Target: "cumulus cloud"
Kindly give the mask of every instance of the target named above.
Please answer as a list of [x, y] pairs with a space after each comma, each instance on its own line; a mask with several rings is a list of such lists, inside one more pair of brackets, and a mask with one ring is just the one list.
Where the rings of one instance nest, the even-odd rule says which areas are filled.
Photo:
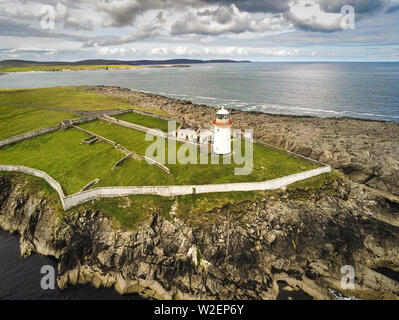
[[[387, 43], [396, 43], [395, 34], [391, 29], [398, 26], [393, 13], [399, 10], [399, 2], [392, 0], [74, 0], [0, 0], [0, 30], [2, 41], [0, 48], [16, 47], [29, 39], [30, 43], [49, 41], [58, 51], [44, 51], [43, 55], [57, 55], [70, 45], [84, 52], [95, 52], [100, 55], [125, 55], [135, 53], [127, 47], [135, 46], [137, 55], [170, 56], [224, 56], [256, 55], [263, 56], [288, 56], [296, 53], [295, 49], [279, 49], [261, 48], [266, 45], [271, 46], [286, 44], [288, 48], [295, 48], [300, 43], [312, 46], [319, 43], [353, 43], [354, 39], [363, 43], [380, 41], [383, 37]], [[341, 32], [341, 9], [345, 4], [355, 7], [356, 21], [365, 20], [352, 32]], [[43, 16], [41, 9], [44, 4], [54, 6], [56, 17], [56, 30], [41, 30], [40, 21]], [[197, 43], [192, 47], [187, 45], [187, 41]], [[382, 19], [377, 16], [381, 13], [387, 13]], [[309, 54], [317, 51], [312, 48], [308, 50]], [[382, 30], [372, 28], [383, 25]], [[320, 50], [316, 55], [320, 57]]]
[[383, 8], [387, 1], [383, 0], [319, 0], [320, 7], [323, 11], [333, 13], [340, 13], [342, 7], [346, 5], [352, 6], [358, 14], [362, 14], [371, 13], [379, 9]]
[[230, 5], [235, 4], [239, 10], [247, 12], [255, 12], [276, 13], [281, 13], [286, 12], [289, 8], [289, 4], [290, 0], [241, 0], [237, 1], [231, 0], [205, 0], [203, 1], [211, 4]]
[[309, 31], [328, 32], [333, 32], [342, 30], [340, 25], [342, 18], [341, 10], [345, 6], [349, 6], [353, 7], [355, 13], [356, 21], [360, 21], [366, 17], [371, 15], [376, 12], [388, 7], [391, 2], [390, 0], [294, 0], [289, 4], [290, 10], [284, 13], [285, 18], [293, 23], [298, 28]]
[[48, 0], [49, 1], [34, 1], [16, 0], [12, 1], [6, 0], [0, 0], [0, 12], [1, 16], [21, 21], [32, 22], [39, 22], [47, 13], [47, 11], [42, 11], [43, 5], [51, 5], [54, 10], [54, 19], [57, 24], [62, 24], [64, 28], [72, 28], [78, 30], [92, 30], [93, 26], [91, 20], [84, 17], [80, 14], [78, 14], [79, 10], [71, 14], [69, 7], [61, 1], [56, 2]]
[[305, 30], [311, 31], [334, 32], [332, 31], [342, 30], [340, 25], [342, 18], [341, 13], [328, 13], [322, 10], [320, 4], [315, 0], [298, 0], [294, 3], [290, 4], [290, 10], [286, 13], [284, 15], [286, 19], [292, 22], [295, 26]]
[[156, 36], [159, 32], [159, 26], [155, 25], [149, 25], [145, 25], [140, 27], [134, 32], [130, 34], [116, 37], [114, 36], [107, 36], [95, 39], [91, 39], [85, 42], [83, 46], [84, 47], [110, 46], [123, 44], [137, 41], [147, 39], [147, 38]]
[[147, 51], [147, 54], [155, 56], [206, 56], [213, 57], [218, 56], [223, 57], [252, 56], [266, 56], [281, 57], [296, 56], [300, 53], [299, 49], [291, 49], [269, 48], [238, 47], [234, 46], [222, 47], [193, 47], [177, 46], [179, 47], [171, 48], [162, 47], [158, 48], [152, 48]]
[[386, 11], [387, 14], [391, 14], [397, 11], [399, 11], [399, 4], [397, 4], [389, 6], [387, 10]]
[[107, 27], [119, 27], [128, 26], [134, 24], [138, 16], [151, 10], [159, 10], [183, 7], [194, 7], [203, 5], [200, 0], [125, 0], [109, 0], [105, 1], [99, 1], [95, 3], [98, 10], [106, 15], [103, 25]]
[[246, 12], [241, 12], [235, 5], [231, 5], [228, 7], [218, 7], [213, 9], [197, 10], [193, 10], [188, 13], [181, 19], [174, 23], [171, 28], [171, 35], [197, 34], [198, 35], [219, 35], [232, 33], [237, 34], [247, 32], [256, 32], [260, 33], [270, 30], [281, 30], [285, 22], [282, 16], [264, 15], [253, 15]]

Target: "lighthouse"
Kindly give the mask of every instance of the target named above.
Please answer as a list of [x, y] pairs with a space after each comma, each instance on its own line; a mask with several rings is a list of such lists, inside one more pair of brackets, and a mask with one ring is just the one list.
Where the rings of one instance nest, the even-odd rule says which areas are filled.
[[214, 134], [213, 153], [221, 155], [226, 155], [231, 153], [231, 130], [232, 122], [230, 118], [230, 114], [223, 106], [217, 113], [216, 118], [213, 122], [214, 128]]

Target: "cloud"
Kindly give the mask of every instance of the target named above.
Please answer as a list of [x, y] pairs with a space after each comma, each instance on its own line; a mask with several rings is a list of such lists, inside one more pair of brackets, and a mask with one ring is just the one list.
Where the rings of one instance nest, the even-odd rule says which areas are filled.
[[199, 0], [133, 0], [109, 0], [105, 1], [100, 1], [96, 2], [96, 7], [98, 11], [102, 12], [107, 16], [103, 23], [103, 26], [108, 27], [118, 27], [129, 26], [134, 24], [138, 16], [152, 10], [160, 10], [178, 8], [203, 6], [203, 3]]
[[50, 57], [56, 55], [59, 51], [53, 48], [49, 48], [25, 47], [18, 47], [20, 48], [8, 49], [0, 49], [0, 56], [1, 56], [7, 59], [11, 59], [23, 57], [29, 55], [38, 58], [44, 56]]
[[[108, 55], [123, 55], [134, 54], [143, 58], [147, 55], [158, 56], [229, 56], [260, 56], [281, 57], [295, 55], [295, 48], [318, 57], [325, 55], [322, 46], [356, 47], [379, 46], [393, 47], [399, 45], [397, 37], [399, 26], [395, 12], [399, 11], [399, 1], [381, 0], [73, 0], [0, 0], [0, 48], [10, 49], [17, 48], [23, 43], [30, 47], [51, 48], [47, 50], [7, 52], [8, 55], [54, 57], [78, 57], [91, 54]], [[356, 13], [356, 30], [342, 32], [340, 25], [342, 17], [340, 12], [343, 5], [353, 5]], [[40, 23], [42, 16], [41, 9], [43, 5], [52, 5], [56, 11], [56, 30], [41, 30]], [[130, 50], [133, 45], [136, 51]], [[369, 51], [376, 52], [376, 48]]]
[[175, 22], [171, 28], [171, 35], [183, 35], [187, 34], [206, 35], [210, 35], [237, 34], [247, 32], [261, 33], [266, 31], [281, 30], [285, 23], [282, 16], [277, 16], [261, 14], [254, 15], [246, 12], [241, 12], [235, 5], [231, 5], [228, 7], [218, 7], [213, 9], [197, 10], [193, 10], [188, 13], [181, 19]]
[[284, 14], [285, 18], [290, 21], [297, 27], [304, 30], [309, 31], [334, 32], [333, 31], [343, 30], [340, 25], [342, 18], [341, 13], [330, 13], [323, 11], [319, 3], [315, 0], [298, 0], [295, 2], [290, 4], [290, 10]]
[[285, 57], [296, 56], [300, 53], [299, 49], [264, 48], [240, 47], [233, 46], [223, 47], [191, 47], [179, 46], [174, 48], [158, 47], [149, 49], [147, 52], [148, 55], [159, 56], [200, 56], [217, 57], [215, 56], [224, 57], [253, 56]]
[[241, 11], [250, 12], [255, 13], [253, 12], [274, 13], [281, 13], [285, 12], [289, 10], [289, 4], [290, 0], [240, 0], [236, 1], [232, 0], [205, 0], [203, 1], [211, 4], [228, 5], [234, 5]]
[[101, 47], [97, 52], [98, 55], [117, 55], [115, 54], [121, 55], [125, 55], [127, 51], [126, 49], [122, 48], [115, 48]]
[[393, 5], [388, 8], [385, 13], [390, 14], [395, 13], [393, 12], [399, 11], [399, 4], [395, 4], [397, 5]]
[[168, 48], [153, 48], [151, 49], [147, 52], [149, 56], [150, 55], [163, 56], [168, 56], [170, 54]]
[[325, 12], [334, 13], [340, 13], [343, 6], [348, 5], [354, 7], [356, 13], [361, 14], [365, 14], [374, 12], [379, 9], [383, 8], [387, 1], [383, 0], [319, 0], [321, 10]]
[[134, 32], [130, 34], [116, 37], [114, 36], [108, 36], [102, 37], [95, 39], [91, 39], [87, 41], [83, 44], [83, 47], [111, 46], [115, 45], [119, 45], [146, 39], [150, 37], [153, 37], [159, 34], [160, 27], [157, 25], [148, 24], [140, 27]]
[[85, 16], [84, 18], [76, 11], [71, 14], [69, 7], [61, 1], [54, 3], [54, 1], [44, 1], [42, 2], [14, 0], [16, 1], [0, 0], [0, 13], [3, 17], [20, 21], [32, 22], [37, 23], [46, 15], [48, 14], [48, 11], [42, 11], [43, 5], [50, 5], [54, 10], [54, 19], [57, 24], [62, 23], [65, 28], [72, 28], [76, 30], [92, 30], [93, 26], [92, 21]]
[[284, 13], [284, 17], [298, 28], [308, 31], [321, 32], [332, 32], [344, 30], [341, 27], [341, 22], [343, 18], [341, 11], [345, 6], [352, 6], [354, 9], [356, 22], [361, 20], [384, 8], [392, 2], [389, 0], [293, 0], [290, 4], [290, 10]]

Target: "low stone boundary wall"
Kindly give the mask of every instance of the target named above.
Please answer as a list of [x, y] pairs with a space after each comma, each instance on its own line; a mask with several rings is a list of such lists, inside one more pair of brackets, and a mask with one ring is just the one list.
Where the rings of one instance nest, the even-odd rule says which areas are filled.
[[85, 117], [98, 116], [103, 114], [112, 115], [117, 115], [125, 112], [125, 110], [117, 109], [110, 110], [94, 111], [81, 111], [72, 109], [47, 106], [41, 106], [26, 104], [1, 103], [0, 104], [1, 105], [5, 105], [15, 107], [33, 108], [38, 109], [45, 109], [57, 111], [67, 112], [77, 114], [83, 116], [81, 117]]
[[51, 177], [46, 173], [42, 171], [22, 166], [0, 165], [0, 171], [15, 171], [20, 172], [45, 179], [59, 194], [64, 210], [68, 210], [76, 206], [96, 199], [105, 198], [121, 197], [135, 195], [143, 195], [148, 194], [168, 197], [180, 195], [201, 194], [209, 193], [257, 191], [270, 190], [276, 190], [297, 182], [323, 174], [331, 172], [331, 167], [327, 166], [275, 179], [262, 182], [240, 183], [205, 185], [166, 186], [108, 187], [95, 189], [82, 192], [65, 197], [62, 189], [58, 182]]
[[34, 131], [22, 134], [9, 138], [0, 141], [0, 147], [4, 147], [4, 146], [17, 143], [37, 136], [56, 131], [62, 129], [61, 124], [57, 126], [41, 129]]
[[118, 115], [130, 113], [134, 113], [142, 115], [160, 119], [168, 121], [175, 121], [181, 123], [183, 122], [183, 119], [175, 118], [168, 116], [163, 115], [149, 112], [144, 111], [135, 109], [127, 109], [129, 110], [124, 110], [119, 113]]
[[59, 195], [64, 210], [67, 210], [67, 205], [65, 201], [65, 196], [63, 191], [62, 188], [58, 182], [49, 175], [46, 172], [31, 168], [23, 166], [15, 165], [0, 165], [0, 171], [11, 172], [21, 172], [25, 174], [44, 179]]
[[99, 119], [104, 121], [132, 129], [146, 133], [149, 133], [155, 136], [160, 136], [166, 138], [167, 138], [167, 134], [158, 130], [153, 129], [122, 120], [117, 119], [109, 116], [99, 116]]
[[[0, 148], [8, 145], [17, 143], [34, 137], [53, 132], [59, 130], [63, 128], [61, 124], [59, 124], [59, 125], [51, 127], [41, 129], [29, 132], [12, 137], [5, 139], [0, 141]], [[95, 116], [91, 116], [93, 117], [88, 117], [84, 118], [71, 120], [72, 124], [75, 125], [81, 124], [96, 120], [98, 118]]]

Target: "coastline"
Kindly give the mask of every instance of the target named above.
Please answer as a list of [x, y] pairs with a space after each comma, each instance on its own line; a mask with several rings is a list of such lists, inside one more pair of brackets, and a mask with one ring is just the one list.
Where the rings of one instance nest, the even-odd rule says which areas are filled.
[[[25, 73], [37, 73], [60, 72], [67, 72], [90, 71], [105, 71], [128, 70], [138, 69], [157, 68], [187, 68], [191, 66], [187, 65], [141, 65], [123, 66], [123, 67], [116, 65], [110, 65], [98, 66], [92, 65], [94, 66], [90, 66], [84, 67], [74, 66], [74, 68], [68, 69], [68, 66], [62, 66], [66, 68], [58, 70], [30, 70], [24, 71], [23, 68], [29, 69], [29, 67], [21, 67], [16, 69], [23, 69], [20, 71], [16, 71], [2, 72], [0, 67], [0, 75], [5, 75]], [[53, 66], [50, 68], [56, 68], [60, 66]]]

